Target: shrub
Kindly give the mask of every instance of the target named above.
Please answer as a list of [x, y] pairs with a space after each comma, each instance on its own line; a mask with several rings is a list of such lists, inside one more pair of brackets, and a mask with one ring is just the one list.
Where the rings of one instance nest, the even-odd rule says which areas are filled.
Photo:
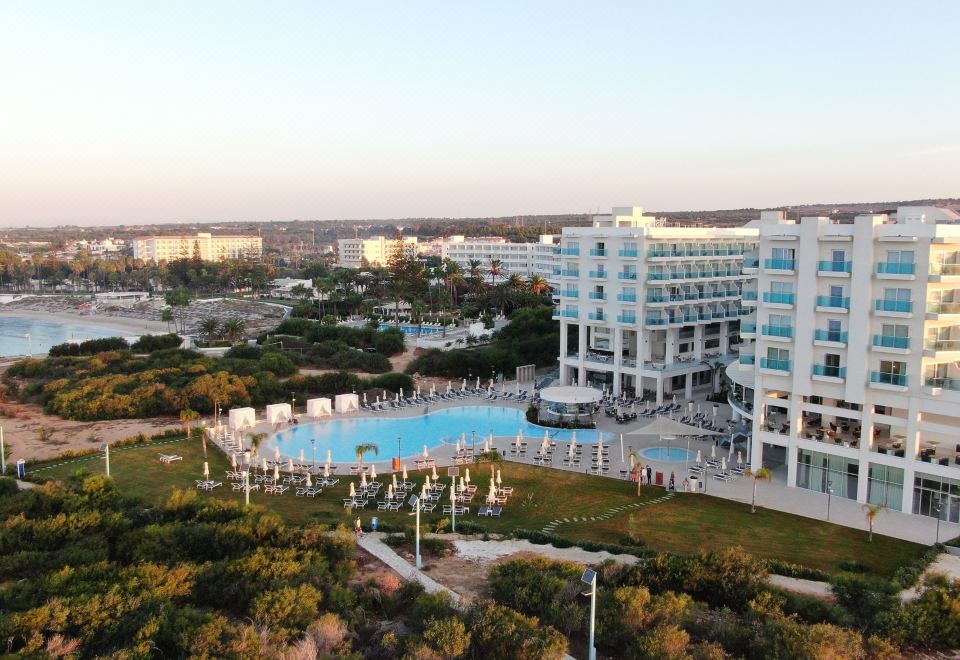
[[787, 577], [817, 581], [829, 581], [831, 576], [828, 572], [776, 559], [765, 559], [761, 561], [770, 573]]
[[399, 392], [401, 388], [407, 393], [411, 393], [414, 389], [414, 383], [412, 378], [407, 374], [396, 372], [390, 372], [369, 380], [364, 384], [367, 389], [380, 388], [393, 392]]
[[831, 581], [832, 592], [838, 604], [844, 607], [861, 627], [871, 630], [878, 615], [882, 612], [894, 608], [899, 602], [896, 587], [891, 583], [874, 578], [850, 574], [836, 575]]
[[475, 604], [467, 613], [467, 619], [472, 637], [474, 650], [478, 657], [487, 658], [510, 658], [514, 660], [560, 660], [567, 652], [568, 643], [566, 638], [551, 626], [541, 625], [537, 617], [526, 617], [507, 607], [487, 601], [482, 601]]
[[181, 346], [183, 340], [180, 336], [174, 333], [159, 335], [145, 335], [140, 337], [140, 339], [131, 346], [131, 350], [138, 353], [151, 353], [155, 351], [178, 348]]
[[18, 492], [18, 488], [15, 479], [8, 477], [0, 477], [0, 497], [5, 496], [13, 495]]
[[87, 340], [79, 343], [66, 343], [55, 346], [50, 349], [49, 354], [52, 357], [71, 356], [87, 356], [112, 351], [121, 351], [129, 348], [127, 341], [120, 337], [107, 337]]
[[434, 593], [424, 593], [417, 597], [410, 612], [409, 621], [414, 628], [423, 631], [427, 626], [429, 621], [443, 619], [453, 616], [455, 612], [450, 595], [446, 592], [438, 592]]
[[490, 570], [488, 582], [491, 593], [497, 602], [508, 606], [524, 614], [538, 616], [546, 623], [568, 633], [579, 628], [584, 620], [584, 612], [577, 602], [580, 589], [580, 578], [583, 571], [579, 564], [538, 558], [516, 560], [496, 565]]
[[447, 617], [442, 619], [435, 619], [431, 620], [423, 634], [423, 638], [429, 646], [437, 651], [446, 658], [454, 659], [463, 656], [470, 647], [471, 636], [464, 624], [458, 617]]

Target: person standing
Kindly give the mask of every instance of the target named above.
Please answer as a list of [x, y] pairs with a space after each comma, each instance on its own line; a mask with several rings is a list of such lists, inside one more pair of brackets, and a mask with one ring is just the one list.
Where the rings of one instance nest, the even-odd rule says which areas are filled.
[[360, 536], [362, 532], [362, 528], [361, 519], [358, 514], [354, 523], [355, 535]]
[[652, 467], [649, 463], [647, 466], [647, 484], [649, 485], [653, 485], [653, 472]]

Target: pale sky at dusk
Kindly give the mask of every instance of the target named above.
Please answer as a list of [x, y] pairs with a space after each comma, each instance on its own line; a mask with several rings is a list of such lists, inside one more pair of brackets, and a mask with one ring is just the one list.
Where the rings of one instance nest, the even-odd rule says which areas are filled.
[[631, 203], [658, 211], [960, 196], [960, 2], [771, 2], [263, 2], [50, 2], [31, 0], [0, 3], [0, 225], [503, 215], [594, 211]]

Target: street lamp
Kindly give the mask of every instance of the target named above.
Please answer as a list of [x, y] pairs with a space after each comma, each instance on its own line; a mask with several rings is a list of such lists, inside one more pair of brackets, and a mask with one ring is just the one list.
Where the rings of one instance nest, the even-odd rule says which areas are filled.
[[939, 544], [939, 532], [941, 519], [942, 503], [942, 498], [938, 498], [936, 507], [934, 512], [937, 514], [936, 531], [935, 544]]
[[312, 460], [311, 471], [315, 472], [316, 468], [316, 439], [311, 437], [312, 453]]
[[833, 490], [832, 485], [832, 481], [828, 481], [827, 486], [828, 501], [827, 502], [827, 521], [831, 520], [830, 519], [830, 509]]
[[295, 416], [295, 401], [296, 401], [294, 393], [292, 391], [291, 396], [291, 420], [296, 417]]
[[594, 570], [587, 568], [581, 577], [581, 582], [590, 585], [590, 590], [582, 595], [589, 595], [591, 599], [590, 616], [588, 655], [589, 660], [596, 660], [596, 649], [594, 644], [595, 626], [596, 587], [596, 581], [597, 575]]

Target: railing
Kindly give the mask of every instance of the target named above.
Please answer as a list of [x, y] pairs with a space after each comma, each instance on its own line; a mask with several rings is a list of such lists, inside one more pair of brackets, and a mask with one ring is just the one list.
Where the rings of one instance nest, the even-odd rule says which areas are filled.
[[757, 301], [758, 297], [758, 291], [744, 291], [742, 295], [743, 300], [750, 301]]
[[925, 386], [929, 387], [933, 387], [955, 391], [960, 391], [960, 379], [948, 377], [927, 377], [925, 380]]
[[818, 329], [815, 332], [815, 340], [820, 341], [824, 341], [847, 344], [848, 339], [848, 332], [844, 331]]
[[575, 319], [579, 318], [579, 312], [574, 310], [557, 310], [554, 315], [555, 318], [570, 318]]
[[791, 368], [791, 364], [789, 360], [776, 359], [770, 358], [761, 358], [761, 362], [760, 364], [761, 368], [780, 371], [789, 372]]
[[928, 304], [927, 308], [929, 313], [942, 314], [960, 314], [960, 302], [934, 302]]
[[646, 325], [652, 325], [656, 326], [667, 325], [667, 319], [662, 317], [648, 317], [644, 320]]
[[844, 309], [850, 310], [850, 297], [830, 296], [817, 296], [816, 303], [817, 307]]
[[872, 340], [873, 346], [887, 348], [908, 349], [910, 345], [910, 338], [908, 337], [874, 334]]
[[607, 271], [601, 271], [589, 271], [589, 277], [594, 278], [605, 279], [607, 276]]
[[617, 252], [619, 257], [638, 257], [639, 253], [637, 249], [621, 249]]
[[609, 255], [606, 249], [590, 249], [589, 254], [594, 257], [605, 257]]
[[907, 375], [903, 374], [874, 371], [871, 372], [871, 383], [884, 384], [905, 387], [907, 386], [908, 380]]
[[560, 253], [564, 256], [579, 256], [580, 252], [579, 248], [562, 248]]
[[567, 290], [560, 293], [561, 297], [574, 298], [578, 298], [580, 293], [576, 290]]
[[756, 323], [746, 323], [742, 322], [740, 326], [740, 330], [741, 334], [746, 333], [756, 333]]
[[960, 276], [960, 263], [932, 263], [930, 266], [930, 275], [956, 276]]
[[817, 364], [813, 364], [813, 376], [820, 376], [845, 379], [846, 377], [846, 371], [845, 367]]
[[849, 273], [852, 271], [852, 261], [818, 261], [818, 272]]
[[631, 324], [636, 323], [636, 315], [624, 315], [622, 314], [617, 316], [617, 322], [622, 323], [627, 323]]
[[936, 340], [927, 340], [925, 346], [928, 350], [941, 351], [960, 351], [960, 339], [938, 339]]
[[588, 292], [588, 298], [596, 300], [607, 300], [608, 294], [601, 292]]
[[791, 293], [786, 293], [764, 292], [763, 297], [763, 303], [786, 304], [793, 305], [795, 301], [795, 294]]
[[623, 280], [637, 280], [638, 276], [637, 272], [619, 272], [618, 275], [618, 279]]
[[746, 365], [755, 365], [755, 355], [741, 354], [739, 358], [740, 363]]
[[755, 268], [754, 269], [759, 267], [759, 258], [745, 258], [743, 262], [743, 269], [751, 268]]
[[792, 326], [770, 325], [762, 325], [762, 334], [766, 336], [793, 338], [793, 330]]
[[606, 320], [606, 315], [602, 312], [591, 312], [587, 315], [589, 320], [597, 321], [601, 321]]
[[780, 270], [791, 271], [795, 270], [795, 259], [764, 259], [764, 268], [771, 270]]
[[888, 312], [908, 313], [912, 312], [913, 306], [912, 301], [881, 299], [877, 299], [875, 302], [875, 311]]
[[617, 300], [621, 302], [626, 302], [635, 303], [637, 302], [637, 298], [636, 294], [617, 294]]
[[560, 275], [566, 277], [579, 277], [579, 270], [571, 269], [565, 269], [560, 271]]
[[625, 367], [633, 368], [637, 368], [637, 360], [634, 358], [621, 358], [621, 365]]
[[658, 258], [677, 257], [707, 257], [730, 256], [741, 256], [746, 252], [746, 248], [731, 248], [705, 247], [701, 248], [687, 248], [676, 250], [672, 249], [666, 250], [658, 247], [650, 248], [647, 253], [648, 257]]
[[670, 273], [660, 272], [648, 272], [647, 281], [663, 281], [671, 279]]
[[901, 263], [881, 262], [877, 264], [877, 274], [909, 275], [915, 274], [916, 264], [912, 263]]

